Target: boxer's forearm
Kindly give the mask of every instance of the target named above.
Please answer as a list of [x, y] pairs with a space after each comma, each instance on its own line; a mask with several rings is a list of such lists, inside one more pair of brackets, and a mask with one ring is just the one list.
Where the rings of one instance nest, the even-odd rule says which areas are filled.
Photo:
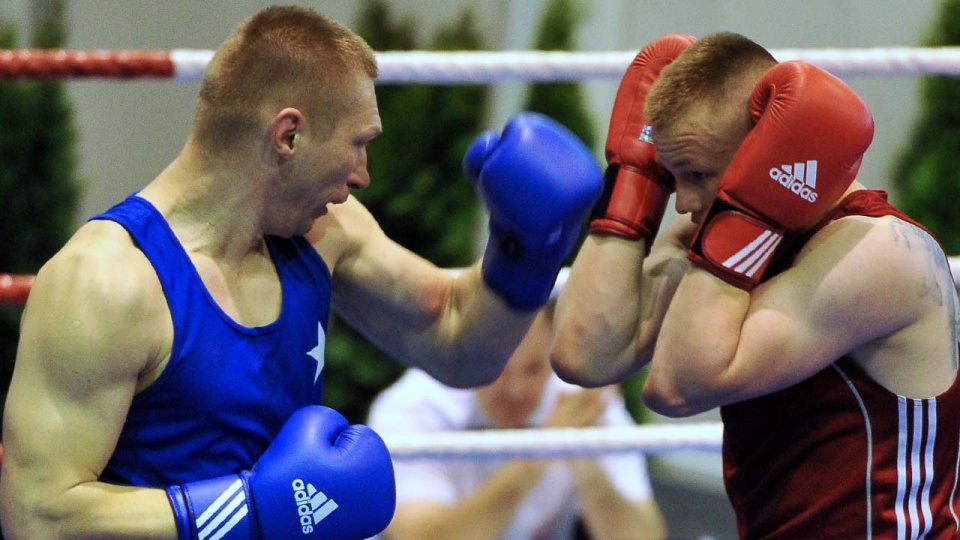
[[14, 485], [3, 486], [3, 535], [8, 539], [35, 538], [85, 539], [112, 540], [116, 539], [177, 540], [177, 533], [171, 507], [164, 490], [120, 486], [98, 482], [81, 483], [58, 495], [49, 493], [41, 494], [29, 489], [18, 489]]
[[629, 241], [614, 237], [602, 237], [591, 235], [585, 240], [572, 267], [567, 281], [557, 303], [552, 357], [555, 369], [566, 380], [587, 386], [599, 386], [615, 382], [631, 372], [636, 359], [636, 348], [641, 319], [643, 288], [641, 275], [644, 253], [644, 241]]

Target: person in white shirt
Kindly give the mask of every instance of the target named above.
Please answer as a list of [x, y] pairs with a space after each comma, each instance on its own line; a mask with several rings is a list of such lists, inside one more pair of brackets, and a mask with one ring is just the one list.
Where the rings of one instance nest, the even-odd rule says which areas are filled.
[[[518, 459], [394, 460], [397, 489], [396, 515], [382, 537], [391, 540], [465, 539], [556, 540], [584, 537], [610, 539], [664, 539], [667, 527], [653, 496], [643, 453], [626, 452], [560, 459]], [[585, 389], [562, 382], [551, 370], [549, 362], [553, 302], [542, 311], [496, 382], [476, 389], [458, 389], [445, 386], [418, 369], [411, 369], [376, 398], [371, 407], [368, 425], [385, 436], [395, 433], [602, 426], [631, 426], [635, 424], [616, 387]]]

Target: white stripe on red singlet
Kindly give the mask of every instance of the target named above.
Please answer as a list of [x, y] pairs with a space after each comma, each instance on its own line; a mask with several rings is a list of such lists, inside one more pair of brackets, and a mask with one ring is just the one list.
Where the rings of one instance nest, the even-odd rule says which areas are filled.
[[[956, 513], [954, 507], [955, 496], [957, 491], [958, 483], [960, 480], [960, 453], [958, 453], [955, 465], [955, 472], [954, 481], [949, 500], [950, 510], [955, 522], [955, 533], [960, 533], [960, 518]], [[958, 435], [958, 446], [960, 446], [960, 435]]]
[[[899, 419], [898, 456], [897, 460], [898, 474], [898, 487], [896, 505], [896, 514], [898, 522], [898, 539], [922, 540], [926, 538], [932, 527], [933, 518], [930, 506], [930, 490], [933, 480], [933, 453], [936, 437], [937, 413], [935, 399], [909, 399], [898, 395]], [[907, 477], [909, 473], [909, 486], [907, 486]], [[924, 525], [921, 530], [921, 519]]]
[[904, 516], [904, 505], [906, 486], [906, 475], [907, 471], [905, 467], [908, 429], [907, 428], [907, 419], [906, 398], [898, 397], [898, 439], [897, 462], [897, 495], [895, 503], [895, 512], [897, 519], [897, 536], [898, 540], [906, 540], [906, 520]]
[[933, 519], [930, 504], [930, 491], [934, 473], [933, 454], [936, 441], [937, 418], [936, 399], [922, 400], [927, 404], [926, 419], [926, 427], [927, 435], [924, 453], [924, 462], [923, 469], [925, 472], [924, 484], [921, 490], [921, 509], [924, 520], [924, 529], [918, 538], [926, 538], [932, 527], [932, 523]]
[[912, 404], [913, 413], [912, 428], [912, 440], [908, 450], [909, 456], [909, 461], [906, 465], [910, 474], [910, 488], [907, 503], [910, 531], [910, 539], [919, 540], [919, 523], [918, 500], [919, 483], [921, 479], [920, 456], [919, 450], [923, 434], [922, 424], [923, 418], [922, 402], [911, 398], [908, 403]]

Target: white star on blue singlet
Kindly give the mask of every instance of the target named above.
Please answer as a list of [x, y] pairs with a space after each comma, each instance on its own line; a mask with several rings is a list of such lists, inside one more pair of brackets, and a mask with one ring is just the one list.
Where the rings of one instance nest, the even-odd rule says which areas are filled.
[[321, 372], [323, 370], [324, 362], [325, 334], [321, 323], [318, 323], [318, 344], [311, 350], [307, 354], [317, 361], [317, 365], [314, 380], [315, 385]]

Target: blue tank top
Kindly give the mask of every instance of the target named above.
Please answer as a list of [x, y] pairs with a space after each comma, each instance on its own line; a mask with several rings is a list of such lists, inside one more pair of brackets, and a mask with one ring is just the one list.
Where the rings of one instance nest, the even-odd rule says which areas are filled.
[[190, 258], [157, 208], [135, 193], [106, 212], [90, 218], [116, 221], [125, 228], [152, 264], [162, 285], [173, 321], [174, 338], [169, 362], [157, 381], [134, 397], [114, 452], [100, 480], [125, 485], [160, 487], [240, 472], [253, 466], [288, 418], [297, 408], [321, 402], [323, 356], [330, 301], [330, 273], [325, 263], [304, 237], [265, 239], [282, 285], [282, 309], [277, 321], [261, 327], [248, 327], [239, 324], [222, 311], [205, 287]]

